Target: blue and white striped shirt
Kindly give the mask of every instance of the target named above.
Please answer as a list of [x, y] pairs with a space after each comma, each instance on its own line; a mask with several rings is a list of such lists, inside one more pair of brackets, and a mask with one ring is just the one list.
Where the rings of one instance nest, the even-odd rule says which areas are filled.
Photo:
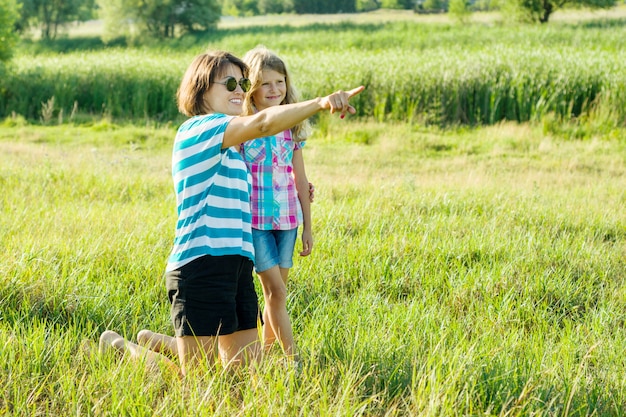
[[183, 123], [178, 130], [175, 140], [172, 159], [172, 174], [176, 194], [178, 218], [173, 249], [166, 268], [167, 272], [178, 269], [192, 260], [205, 255], [219, 256], [228, 255], [241, 255], [254, 261], [254, 252], [251, 232], [250, 191], [251, 177], [237, 147], [222, 149], [224, 131], [233, 117], [222, 114], [210, 114], [193, 117]]

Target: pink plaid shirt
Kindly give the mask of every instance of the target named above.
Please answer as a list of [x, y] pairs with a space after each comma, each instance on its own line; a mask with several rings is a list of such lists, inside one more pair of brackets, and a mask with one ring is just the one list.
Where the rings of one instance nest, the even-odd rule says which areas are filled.
[[297, 228], [302, 222], [302, 212], [298, 197], [293, 174], [293, 152], [302, 148], [305, 142], [294, 142], [291, 137], [290, 129], [273, 136], [260, 138], [245, 142], [240, 148], [242, 156], [252, 175], [251, 210], [252, 214], [252, 227], [261, 230], [287, 230]]

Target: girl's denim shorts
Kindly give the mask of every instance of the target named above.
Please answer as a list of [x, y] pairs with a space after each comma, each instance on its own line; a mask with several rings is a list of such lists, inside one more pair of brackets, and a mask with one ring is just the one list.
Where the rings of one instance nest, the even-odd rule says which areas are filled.
[[261, 230], [252, 228], [252, 233], [255, 255], [255, 266], [256, 272], [263, 272], [277, 265], [281, 268], [288, 269], [293, 266], [293, 255], [298, 228], [287, 230]]

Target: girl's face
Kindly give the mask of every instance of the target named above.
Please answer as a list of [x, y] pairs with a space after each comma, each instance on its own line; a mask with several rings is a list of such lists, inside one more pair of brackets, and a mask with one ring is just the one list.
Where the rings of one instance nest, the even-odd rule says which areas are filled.
[[287, 87], [285, 75], [273, 70], [263, 70], [261, 78], [262, 82], [261, 86], [253, 93], [252, 100], [257, 110], [262, 110], [269, 107], [279, 105], [285, 99]]
[[229, 115], [241, 115], [243, 108], [242, 107], [245, 95], [241, 85], [237, 84], [236, 88], [232, 91], [228, 91], [226, 84], [229, 78], [233, 78], [239, 82], [243, 77], [241, 70], [237, 65], [229, 64], [223, 70], [219, 76], [217, 76], [214, 82], [204, 96], [206, 103], [213, 113], [221, 113]]

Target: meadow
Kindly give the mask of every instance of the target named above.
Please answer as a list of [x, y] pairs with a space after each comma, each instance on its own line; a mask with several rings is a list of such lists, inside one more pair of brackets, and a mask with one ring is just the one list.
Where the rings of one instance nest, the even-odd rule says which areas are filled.
[[321, 95], [338, 88], [347, 88], [363, 84], [368, 88], [357, 100], [359, 116], [380, 121], [414, 122], [441, 126], [494, 124], [503, 121], [527, 122], [551, 115], [564, 120], [591, 116], [612, 127], [626, 118], [626, 53], [622, 47], [626, 32], [626, 19], [620, 17], [578, 22], [560, 21], [539, 27], [515, 25], [498, 22], [463, 24], [420, 21], [414, 14], [413, 19], [361, 23], [353, 21], [291, 25], [225, 27], [216, 32], [142, 46], [103, 45], [97, 38], [89, 37], [61, 39], [53, 43], [24, 42], [0, 81], [0, 117], [15, 115], [47, 123], [74, 121], [80, 113], [107, 117], [167, 121], [177, 119], [178, 113], [173, 99], [178, 81], [193, 56], [207, 49], [225, 49], [240, 55], [261, 42], [280, 53], [289, 63], [303, 97]]
[[[555, 109], [523, 123], [504, 120], [474, 124], [428, 119], [422, 111], [412, 118], [391, 115], [390, 109], [359, 113], [355, 118], [319, 117], [304, 153], [309, 177], [317, 187], [313, 207], [314, 254], [307, 258], [295, 257], [288, 306], [305, 364], [300, 372], [286, 366], [279, 351], [272, 352], [254, 371], [229, 372], [219, 367], [179, 382], [166, 372], [154, 372], [117, 355], [85, 349], [85, 340], [95, 344], [102, 330], [114, 329], [133, 341], [143, 327], [170, 334], [169, 309], [164, 289], [163, 269], [173, 239], [175, 204], [170, 175], [170, 152], [177, 118], [141, 116], [133, 120], [78, 110], [71, 121], [69, 110], [41, 121], [10, 114], [0, 125], [0, 283], [0, 415], [223, 416], [621, 416], [626, 406], [626, 131], [618, 109], [605, 105], [566, 121]], [[588, 54], [608, 63], [601, 67], [611, 76], [622, 53], [612, 33], [624, 28], [613, 23], [569, 24], [521, 31], [563, 38], [547, 55], [562, 57], [551, 68], [587, 59], [573, 51], [578, 44], [595, 45]], [[287, 46], [310, 35], [310, 28], [280, 36], [270, 26], [266, 43], [288, 54], [305, 92], [313, 94], [313, 80], [330, 89], [351, 80], [317, 65], [320, 76], [312, 80], [302, 75], [317, 52]], [[185, 65], [189, 51], [157, 60], [151, 51], [129, 50], [129, 58], [145, 53], [158, 70]], [[220, 41], [242, 51], [258, 42], [258, 33], [239, 29]], [[498, 37], [505, 58], [515, 59], [517, 33], [499, 28]], [[83, 61], [114, 62], [125, 54], [120, 50], [83, 52]], [[465, 59], [449, 61], [461, 69], [487, 56], [487, 48], [467, 49]], [[380, 48], [377, 57], [393, 57], [383, 39], [362, 37]], [[341, 46], [330, 42], [323, 49], [340, 66]], [[492, 26], [469, 26], [471, 36], [493, 36]], [[449, 26], [459, 52], [463, 50], [459, 27]], [[35, 55], [44, 67], [55, 60], [53, 52]], [[387, 78], [400, 85], [406, 73], [396, 68]], [[76, 51], [57, 56], [58, 62], [75, 59]], [[390, 35], [398, 52], [403, 41]], [[433, 57], [449, 47], [423, 53]], [[518, 75], [531, 81], [533, 72]], [[16, 63], [29, 60], [27, 51]], [[370, 94], [387, 94], [382, 87]]]

